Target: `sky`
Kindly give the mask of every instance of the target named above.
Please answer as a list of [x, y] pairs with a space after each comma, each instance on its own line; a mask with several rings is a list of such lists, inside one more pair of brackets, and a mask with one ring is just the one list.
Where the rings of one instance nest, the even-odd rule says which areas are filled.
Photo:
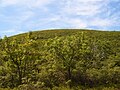
[[0, 0], [0, 36], [2, 37], [5, 35], [10, 36], [15, 35], [21, 33], [37, 30], [56, 29], [69, 29], [73, 28], [78, 29], [91, 29], [115, 31], [119, 31], [120, 29], [120, 0]]

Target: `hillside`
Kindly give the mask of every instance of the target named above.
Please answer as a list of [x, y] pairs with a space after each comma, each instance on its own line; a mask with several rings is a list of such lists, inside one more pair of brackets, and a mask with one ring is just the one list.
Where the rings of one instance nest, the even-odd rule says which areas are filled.
[[[29, 31], [32, 32], [32, 37], [36, 38], [34, 37], [36, 37], [40, 39], [45, 39], [54, 38], [56, 36], [60, 37], [61, 36], [73, 35], [74, 34], [80, 31], [81, 32], [87, 32], [88, 34], [92, 34], [91, 33], [95, 35], [95, 36], [98, 35], [99, 38], [99, 35], [103, 34], [103, 37], [106, 33], [109, 37], [110, 35], [113, 36], [117, 36], [115, 35], [119, 36], [120, 32], [118, 31], [104, 31], [94, 30], [80, 29], [53, 29], [55, 30], [50, 30], [36, 31]], [[23, 38], [25, 37], [27, 33], [22, 33], [24, 34], [20, 34], [12, 36], [12, 37]], [[98, 32], [100, 34], [97, 34]]]
[[77, 29], [61, 29], [57, 30], [51, 30], [37, 31], [33, 31], [26, 33], [17, 35], [10, 37], [4, 37], [4, 38], [0, 40], [0, 88], [4, 89], [7, 88], [18, 90], [18, 89], [23, 90], [78, 90], [119, 90], [120, 88], [120, 36], [120, 32], [110, 31], [104, 31]]

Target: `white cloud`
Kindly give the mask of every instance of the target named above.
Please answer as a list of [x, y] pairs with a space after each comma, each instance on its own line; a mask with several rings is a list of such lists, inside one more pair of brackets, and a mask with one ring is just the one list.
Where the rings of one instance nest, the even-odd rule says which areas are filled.
[[[118, 1], [120, 0], [63, 0], [62, 4], [62, 8], [60, 12], [61, 16], [64, 18], [62, 19], [69, 18], [66, 20], [68, 20], [67, 22], [76, 28], [76, 27], [80, 28], [84, 27], [82, 28], [88, 28], [92, 26], [103, 28], [112, 26], [116, 24], [117, 22], [118, 24], [118, 20], [117, 20], [120, 14], [111, 12], [111, 9], [112, 11], [113, 7], [109, 6], [109, 3]], [[114, 7], [115, 9], [117, 8], [115, 7]]]
[[91, 26], [95, 26], [104, 27], [111, 26], [113, 24], [111, 23], [112, 21], [108, 19], [104, 19], [96, 18], [92, 20], [90, 24]]
[[52, 2], [54, 0], [2, 0], [0, 6], [5, 7], [10, 6], [14, 6], [12, 5], [17, 6], [21, 6], [31, 8], [39, 8], [48, 4]]
[[7, 6], [16, 4], [20, 1], [16, 0], [1, 0], [1, 2], [0, 6]]
[[28, 11], [24, 12], [19, 16], [20, 15], [16, 16], [18, 18], [18, 22], [24, 23], [26, 21], [35, 16], [35, 13], [31, 11]]
[[76, 19], [70, 19], [68, 18], [65, 22], [71, 25], [70, 26], [70, 27], [75, 28], [87, 28], [87, 23], [82, 20]]
[[15, 12], [12, 16], [2, 15], [0, 17], [2, 18], [2, 22], [13, 24], [16, 26], [17, 25], [19, 25], [23, 23], [33, 17], [34, 17], [35, 13], [31, 11], [25, 11], [23, 12], [18, 15], [15, 14]]
[[8, 30], [2, 30], [1, 33], [12, 33], [18, 31], [14, 29], [10, 29]]
[[104, 0], [71, 0], [67, 1], [65, 0], [65, 2], [63, 2], [63, 6], [62, 11], [63, 9], [64, 13], [70, 14], [73, 15], [71, 14], [76, 15], [74, 14], [79, 15], [86, 15], [90, 16], [93, 15], [91, 16], [98, 14], [96, 13], [100, 13], [102, 11], [100, 10], [104, 5], [104, 3], [108, 2]]

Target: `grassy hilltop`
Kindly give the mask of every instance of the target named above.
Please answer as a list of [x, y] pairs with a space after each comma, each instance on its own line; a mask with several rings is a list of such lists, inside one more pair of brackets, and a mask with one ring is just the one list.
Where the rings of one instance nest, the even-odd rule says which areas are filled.
[[104, 31], [77, 29], [61, 29], [57, 30], [53, 30], [35, 31], [17, 35], [9, 37], [4, 37], [4, 38], [0, 40], [0, 90], [8, 90], [12, 89], [17, 90], [119, 90], [120, 88], [120, 32], [110, 31]]

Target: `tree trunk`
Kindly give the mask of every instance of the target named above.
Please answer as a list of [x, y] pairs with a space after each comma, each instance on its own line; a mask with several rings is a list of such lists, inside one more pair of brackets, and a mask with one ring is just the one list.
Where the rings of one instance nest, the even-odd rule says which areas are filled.
[[71, 80], [72, 75], [71, 72], [71, 67], [68, 67], [68, 80], [70, 80], [69, 85], [70, 89], [71, 88], [71, 84], [72, 80], [71, 82], [72, 78]]
[[21, 85], [22, 83], [22, 73], [19, 66], [18, 67], [18, 73], [19, 83], [17, 84]]
[[71, 80], [71, 69], [72, 68], [68, 67], [68, 80]]

